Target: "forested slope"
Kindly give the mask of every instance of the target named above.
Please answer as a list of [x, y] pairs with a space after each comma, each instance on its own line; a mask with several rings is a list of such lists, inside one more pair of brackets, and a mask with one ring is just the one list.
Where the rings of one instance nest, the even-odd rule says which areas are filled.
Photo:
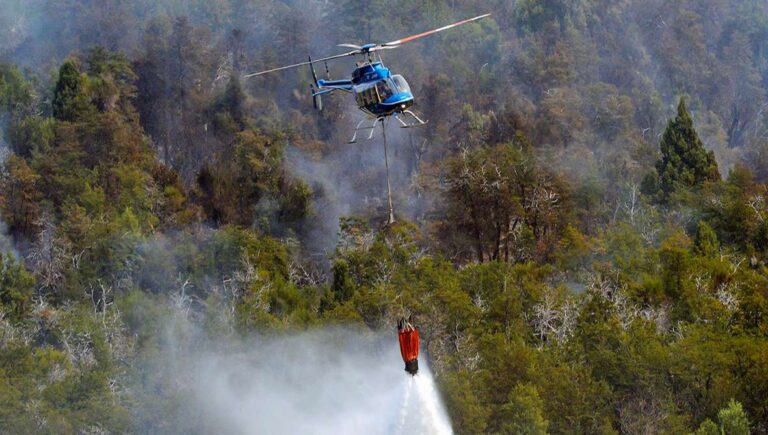
[[[755, 0], [330, 1], [298, 0], [133, 1], [5, 0], [0, 25], [9, 31], [0, 43], [0, 114], [4, 163], [0, 183], [1, 248], [0, 265], [0, 431], [9, 433], [200, 432], [206, 426], [160, 357], [204, 342], [222, 352], [242, 340], [338, 326], [366, 331], [393, 330], [397, 317], [412, 313], [457, 433], [768, 433], [768, 5]], [[383, 60], [408, 79], [416, 95], [416, 110], [431, 122], [424, 128], [392, 132], [392, 174], [398, 224], [388, 226], [381, 142], [346, 144], [359, 115], [348, 95], [328, 97], [323, 113], [312, 111], [309, 70], [242, 80], [243, 74], [336, 52], [335, 44], [387, 41], [489, 11], [492, 18], [403, 47]], [[350, 74], [351, 63], [329, 65], [334, 78]]]

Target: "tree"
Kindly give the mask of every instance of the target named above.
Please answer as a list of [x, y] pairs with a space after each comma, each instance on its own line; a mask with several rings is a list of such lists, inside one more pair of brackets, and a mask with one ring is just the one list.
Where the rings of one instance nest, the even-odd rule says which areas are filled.
[[719, 253], [719, 242], [715, 232], [703, 219], [698, 225], [694, 240], [694, 254], [706, 257], [713, 257]]
[[696, 431], [694, 435], [721, 435], [719, 427], [710, 419], [706, 419], [699, 427]]
[[16, 66], [4, 63], [0, 63], [0, 114], [7, 112], [13, 115], [22, 115], [24, 111], [28, 110], [34, 101], [34, 93], [31, 84], [24, 77]]
[[707, 419], [699, 426], [694, 435], [749, 435], [750, 431], [750, 425], [746, 414], [743, 409], [741, 403], [731, 399], [726, 407], [722, 409], [718, 412], [718, 417], [719, 425], [715, 424], [712, 420]]
[[[661, 159], [655, 164], [658, 175], [658, 187], [661, 192], [645, 192], [653, 194], [658, 193], [663, 201], [667, 201], [673, 193], [681, 189], [691, 189], [708, 182], [720, 181], [720, 176], [713, 151], [706, 151], [693, 125], [692, 118], [685, 105], [685, 100], [681, 98], [678, 108], [678, 115], [669, 121], [661, 142]], [[646, 187], [653, 183], [645, 183]]]
[[76, 120], [80, 113], [86, 106], [87, 102], [84, 93], [83, 95], [84, 88], [79, 67], [74, 60], [70, 59], [61, 66], [55, 88], [52, 102], [53, 110], [53, 116], [57, 119], [63, 121], [72, 121]]
[[502, 418], [505, 423], [502, 423], [500, 433], [507, 434], [536, 435], [542, 435], [547, 434], [548, 423], [543, 414], [543, 401], [540, 397], [535, 387], [530, 385], [517, 385], [510, 395], [510, 400], [501, 407]]
[[311, 191], [303, 182], [292, 178], [282, 165], [284, 142], [283, 138], [267, 136], [255, 129], [246, 129], [235, 134], [225, 153], [217, 154], [212, 162], [204, 166], [198, 174], [195, 194], [209, 221], [218, 224], [232, 223], [247, 226], [254, 226], [268, 232], [278, 230], [271, 225], [279, 220], [283, 229], [294, 228], [309, 212]]
[[677, 304], [679, 315], [686, 317], [691, 315], [690, 308], [691, 288], [689, 279], [691, 264], [690, 241], [684, 233], [680, 232], [672, 235], [662, 242], [659, 254], [661, 265], [661, 278], [668, 301]]
[[193, 26], [187, 17], [179, 17], [172, 21], [166, 18], [158, 18], [151, 21], [145, 30], [141, 57], [136, 61], [136, 68], [139, 78], [137, 84], [139, 91], [137, 105], [144, 127], [155, 143], [164, 163], [181, 173], [188, 182], [199, 169], [206, 157], [210, 154], [210, 144], [207, 140], [208, 123], [204, 116], [213, 83], [213, 62], [209, 50], [209, 34], [202, 28]]
[[732, 399], [729, 402], [727, 407], [722, 409], [718, 413], [718, 419], [720, 423], [722, 435], [749, 435], [750, 431], [750, 425], [746, 414], [743, 409], [742, 404]]
[[462, 152], [459, 156], [448, 161], [445, 195], [448, 209], [447, 218], [441, 229], [441, 236], [451, 249], [462, 251], [473, 250], [478, 262], [489, 260], [524, 261], [535, 255], [546, 255], [561, 228], [562, 220], [561, 206], [563, 201], [563, 190], [557, 178], [545, 169], [533, 163], [525, 138], [519, 135], [513, 143], [490, 146], [484, 146]]
[[12, 233], [29, 239], [33, 237], [39, 214], [39, 205], [40, 193], [37, 188], [39, 177], [30, 167], [25, 160], [15, 155], [11, 155], [5, 165], [5, 173], [0, 180], [0, 186], [2, 190], [0, 194], [0, 208], [3, 217]]
[[18, 320], [22, 319], [34, 290], [35, 279], [31, 273], [27, 272], [23, 265], [18, 262], [11, 253], [0, 253], [0, 309], [10, 311], [14, 319]]

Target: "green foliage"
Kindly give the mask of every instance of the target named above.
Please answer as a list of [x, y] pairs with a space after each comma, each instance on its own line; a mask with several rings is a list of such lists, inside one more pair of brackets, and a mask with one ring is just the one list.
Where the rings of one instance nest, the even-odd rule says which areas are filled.
[[500, 411], [501, 417], [504, 421], [500, 429], [500, 433], [509, 434], [521, 434], [532, 435], [547, 434], [548, 423], [543, 416], [543, 402], [534, 386], [528, 385], [518, 385], [510, 394], [509, 402], [502, 406]]
[[30, 307], [30, 300], [34, 290], [35, 280], [34, 276], [25, 269], [23, 265], [18, 262], [11, 253], [4, 254], [0, 253], [0, 306], [4, 312], [10, 313], [13, 319], [17, 321], [23, 319]]
[[[700, 186], [704, 183], [721, 180], [713, 151], [706, 151], [693, 125], [692, 118], [685, 105], [685, 100], [681, 98], [678, 108], [678, 115], [669, 121], [660, 145], [662, 155], [656, 166], [659, 178], [660, 198], [665, 201], [669, 199], [672, 194], [681, 189], [690, 189]], [[652, 188], [649, 184], [645, 188]]]
[[58, 120], [65, 121], [75, 121], [81, 113], [88, 108], [86, 98], [85, 89], [85, 83], [81, 75], [79, 67], [74, 60], [68, 60], [60, 68], [58, 78], [54, 92], [52, 104], [54, 117]]
[[349, 264], [348, 262], [342, 259], [335, 262], [333, 266], [333, 282], [331, 286], [333, 296], [333, 300], [343, 303], [351, 298], [354, 292], [354, 284], [350, 275]]
[[33, 171], [25, 160], [12, 154], [5, 163], [5, 172], [0, 179], [2, 190], [0, 194], [0, 207], [4, 219], [14, 233], [26, 237], [31, 237], [36, 229], [40, 212], [39, 202], [40, 196], [37, 186], [40, 176]]
[[295, 228], [310, 211], [309, 200], [311, 193], [304, 183], [289, 176], [280, 164], [285, 144], [283, 138], [266, 136], [257, 130], [247, 129], [234, 134], [231, 151], [232, 155], [228, 154], [219, 156], [221, 160], [210, 166], [204, 166], [197, 177], [196, 196], [207, 216], [208, 220], [216, 224], [235, 224], [247, 226], [256, 223], [265, 233], [280, 234], [274, 222], [278, 220], [288, 228]]
[[750, 424], [741, 404], [731, 398], [726, 407], [720, 410], [717, 415], [719, 423], [719, 426], [709, 419], [704, 420], [696, 431], [694, 435], [748, 435], [750, 432]]
[[24, 117], [24, 118], [13, 123], [9, 127], [9, 140], [15, 153], [26, 158], [31, 157], [33, 153], [45, 153], [49, 151], [55, 136], [55, 121], [50, 118], [45, 118], [35, 115]]
[[460, 370], [448, 374], [443, 383], [443, 388], [446, 394], [446, 405], [452, 417], [455, 432], [468, 434], [475, 433], [481, 433], [486, 430], [487, 420], [489, 416], [489, 410], [481, 401], [477, 393], [478, 384], [471, 372], [464, 370]]
[[726, 435], [748, 435], [750, 432], [750, 424], [741, 404], [738, 402], [732, 399], [728, 404], [726, 408], [721, 409], [718, 413], [718, 417], [721, 427], [721, 432]]
[[0, 63], [0, 113], [9, 113], [16, 116], [23, 115], [25, 111], [30, 109], [30, 107], [34, 102], [34, 91], [30, 82], [26, 80], [20, 70], [14, 65], [4, 63]]
[[702, 422], [702, 423], [696, 431], [694, 435], [719, 435], [721, 434], [720, 430], [716, 424], [709, 419]]
[[[455, 251], [474, 251], [477, 261], [495, 260], [516, 261], [545, 257], [553, 247], [555, 237], [563, 220], [558, 208], [564, 194], [558, 179], [544, 169], [533, 164], [527, 151], [514, 144], [503, 144], [494, 146], [480, 147], [449, 160], [446, 182], [447, 218], [441, 230], [449, 248]], [[519, 237], [525, 243], [512, 243], [518, 233], [526, 234], [526, 238]]]
[[[225, 350], [240, 337], [331, 326], [391, 331], [395, 318], [412, 314], [422, 333], [422, 355], [427, 355], [457, 433], [687, 433], [763, 433], [768, 419], [768, 293], [768, 217], [763, 110], [767, 5], [760, 2], [632, 2], [537, 0], [510, 2], [330, 2], [330, 14], [318, 14], [312, 2], [248, 2], [196, 1], [130, 5], [55, 2], [39, 17], [29, 13], [7, 33], [5, 56], [29, 55], [30, 71], [0, 63], [0, 114], [10, 147], [0, 182], [0, 212], [19, 256], [0, 255], [0, 431], [12, 433], [196, 432], [199, 418], [160, 356], [184, 345], [168, 338], [200, 329]], [[350, 129], [345, 100], [328, 97], [323, 114], [309, 113], [308, 70], [239, 81], [243, 73], [297, 61], [291, 56], [325, 40], [354, 43], [387, 40], [466, 17], [490, 6], [493, 18], [402, 46], [388, 62], [407, 75], [430, 126], [393, 139], [395, 204], [415, 220], [380, 225], [381, 165], [368, 163], [374, 148], [340, 145]], [[338, 204], [361, 216], [341, 218], [337, 247], [315, 256], [314, 238], [327, 229]], [[29, 19], [52, 28], [44, 45], [16, 31]], [[682, 99], [672, 120], [669, 95], [690, 95], [691, 113]], [[318, 167], [312, 186], [299, 179], [306, 163]], [[48, 81], [39, 66], [61, 65]], [[718, 165], [731, 168], [726, 181], [719, 180]], [[74, 46], [83, 56], [60, 61]], [[97, 47], [122, 47], [131, 57]]]
[[719, 252], [720, 245], [715, 232], [705, 221], [700, 221], [698, 225], [694, 240], [694, 254], [707, 257], [715, 257]]

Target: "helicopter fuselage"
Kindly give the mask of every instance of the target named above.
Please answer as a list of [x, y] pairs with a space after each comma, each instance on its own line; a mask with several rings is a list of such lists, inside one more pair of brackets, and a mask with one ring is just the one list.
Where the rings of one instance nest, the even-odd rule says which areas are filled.
[[351, 80], [316, 80], [318, 91], [312, 95], [320, 95], [338, 90], [353, 93], [359, 109], [366, 113], [370, 118], [381, 118], [404, 111], [413, 106], [414, 98], [409, 86], [404, 77], [400, 75], [392, 75], [390, 70], [384, 66], [381, 61], [373, 62], [368, 61], [359, 63], [353, 72]]

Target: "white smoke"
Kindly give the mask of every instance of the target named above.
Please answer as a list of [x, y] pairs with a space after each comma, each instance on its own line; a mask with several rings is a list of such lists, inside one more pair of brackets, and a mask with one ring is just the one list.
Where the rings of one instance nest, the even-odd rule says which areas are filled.
[[259, 434], [453, 434], [426, 361], [420, 361], [421, 371], [414, 377], [406, 373], [399, 351], [395, 332], [375, 334], [338, 329], [309, 332], [277, 338], [259, 339], [226, 351], [174, 351], [171, 373], [182, 374], [172, 383], [179, 384], [192, 405], [200, 433]]
[[[301, 242], [313, 252], [331, 252], [338, 243], [340, 217], [359, 216], [384, 224], [388, 218], [387, 185], [384, 143], [381, 126], [377, 123], [372, 140], [367, 140], [368, 130], [361, 131], [355, 144], [343, 143], [341, 137], [346, 141], [352, 136], [351, 130], [361, 116], [354, 112], [339, 122], [348, 122], [347, 128], [328, 143], [335, 144], [321, 157], [294, 147], [288, 148], [285, 155], [285, 168], [291, 175], [306, 182], [317, 195], [313, 200], [314, 213], [307, 223], [308, 233]], [[417, 134], [400, 128], [395, 120], [390, 119], [387, 123], [387, 139], [389, 172], [395, 215], [415, 222], [424, 211], [426, 199], [415, 193], [412, 185], [416, 170], [412, 165], [414, 159], [410, 144], [414, 138], [408, 135]], [[370, 121], [366, 121], [365, 126], [370, 125]]]

